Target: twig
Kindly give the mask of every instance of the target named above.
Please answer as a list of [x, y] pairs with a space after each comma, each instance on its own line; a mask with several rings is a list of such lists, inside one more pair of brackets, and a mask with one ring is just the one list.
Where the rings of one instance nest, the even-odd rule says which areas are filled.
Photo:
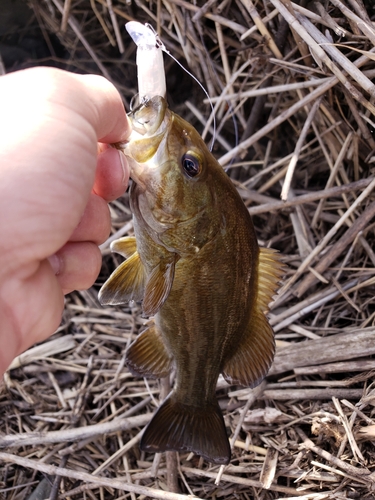
[[337, 81], [335, 77], [331, 77], [330, 79], [320, 85], [319, 87], [291, 106], [254, 134], [234, 148], [228, 153], [224, 155], [219, 159], [219, 163], [224, 166], [233, 158], [246, 151], [251, 146], [264, 136], [266, 135], [279, 125], [295, 114], [302, 108], [315, 100], [331, 88]]
[[[365, 90], [373, 97], [375, 97], [375, 85], [346, 57], [308, 20], [300, 15], [298, 19], [302, 25], [306, 28], [315, 40], [325, 51], [329, 55], [340, 64], [343, 69]], [[372, 107], [369, 110], [373, 112]], [[348, 87], [347, 90], [351, 91]], [[359, 100], [361, 103], [361, 98]]]
[[[102, 73], [108, 80], [112, 81], [111, 76], [98, 57], [80, 30], [77, 21], [70, 15], [68, 19], [69, 26], [70, 26], [87, 51]], [[62, 15], [64, 10], [59, 0], [52, 0], [55, 5]]]
[[288, 166], [286, 175], [281, 194], [281, 198], [283, 201], [287, 201], [293, 175], [302, 147], [309, 129], [321, 102], [321, 97], [315, 101], [310, 110], [299, 137], [295, 148], [294, 153], [290, 161]]
[[112, 24], [115, 34], [118, 47], [120, 53], [123, 54], [124, 52], [124, 47], [122, 39], [117, 20], [115, 12], [114, 12], [112, 4], [112, 0], [107, 0], [107, 6], [110, 16]]
[[99, 477], [86, 473], [50, 465], [37, 461], [6, 453], [0, 452], [0, 459], [6, 463], [17, 464], [23, 467], [39, 471], [47, 474], [60, 476], [68, 478], [95, 484], [122, 491], [134, 492], [139, 495], [145, 495], [154, 498], [165, 500], [196, 500], [202, 500], [201, 498], [172, 493], [157, 489], [139, 485], [125, 483], [122, 479], [112, 479], [104, 477]]
[[326, 54], [321, 47], [306, 30], [306, 26], [308, 26], [315, 30], [315, 27], [305, 18], [300, 15], [295, 16], [282, 4], [281, 0], [271, 0], [274, 6], [278, 9], [280, 13], [287, 21], [290, 25], [301, 37], [305, 41], [316, 56], [316, 61], [317, 58], [327, 66], [343, 85], [351, 94], [351, 95], [374, 114], [375, 114], [375, 107], [364, 98], [336, 65], [332, 61]]
[[60, 431], [40, 432], [33, 432], [9, 435], [0, 437], [0, 448], [16, 447], [23, 446], [35, 446], [43, 444], [57, 443], [73, 441], [77, 441], [90, 438], [94, 439], [105, 434], [128, 430], [137, 427], [146, 425], [152, 417], [152, 413], [148, 413], [142, 415], [131, 417], [124, 419], [118, 419], [111, 422], [92, 425], [84, 427], [69, 429], [65, 429]]
[[[342, 167], [342, 163], [344, 159], [351, 142], [354, 133], [349, 133], [345, 140], [345, 141], [333, 166], [325, 188], [326, 191], [330, 189], [335, 181], [338, 170]], [[322, 198], [318, 205], [317, 209], [312, 220], [312, 227], [315, 227], [320, 215], [323, 208], [324, 202], [323, 203], [324, 198]]]
[[355, 22], [361, 31], [370, 39], [373, 44], [375, 44], [375, 31], [374, 27], [370, 25], [351, 11], [339, 0], [330, 0], [330, 2], [341, 10], [345, 16]]
[[[309, 79], [304, 81], [292, 83], [288, 83], [280, 85], [273, 85], [265, 87], [257, 88], [252, 90], [242, 91], [235, 93], [229, 94], [225, 94], [225, 100], [234, 100], [240, 98], [249, 98], [261, 96], [267, 96], [271, 94], [294, 91], [294, 90], [307, 89], [312, 88], [318, 86], [327, 81], [328, 81], [330, 77], [320, 78]], [[214, 103], [222, 100], [221, 96], [217, 97], [212, 97], [211, 100]], [[203, 102], [208, 103], [207, 98]]]
[[[262, 394], [264, 391], [266, 386], [266, 382], [264, 380], [261, 384], [254, 389], [250, 389], [246, 404], [241, 412], [240, 417], [235, 430], [230, 441], [231, 450], [234, 446], [237, 440], [242, 427], [243, 422], [249, 409]], [[227, 466], [221, 465], [218, 474], [215, 480], [215, 484], [219, 485], [222, 474]]]
[[334, 397], [351, 399], [357, 401], [362, 395], [363, 391], [360, 389], [332, 388], [326, 387], [328, 388], [314, 389], [267, 389], [259, 399], [280, 401], [299, 400], [308, 401], [319, 400], [329, 400]]
[[[179, 492], [178, 477], [178, 462], [179, 456], [178, 452], [170, 451], [165, 452], [166, 457], [167, 477], [167, 486], [169, 491], [177, 493]], [[171, 385], [170, 381], [169, 376], [161, 379], [161, 391], [160, 396], [162, 401], [168, 396], [171, 390]]]
[[[358, 181], [345, 185], [333, 187], [328, 189], [314, 192], [292, 198], [284, 202], [284, 201], [277, 200], [250, 208], [249, 208], [250, 215], [256, 215], [273, 211], [287, 209], [299, 205], [311, 203], [315, 201], [327, 198], [333, 198], [352, 191], [361, 190], [369, 185], [373, 179], [371, 178], [362, 179]], [[250, 197], [251, 199], [251, 191], [249, 191]], [[255, 191], [254, 194], [258, 194]]]
[[[290, 287], [292, 283], [296, 282], [301, 275], [308, 267], [319, 253], [325, 248], [341, 226], [345, 223], [347, 219], [367, 197], [368, 197], [375, 187], [375, 178], [372, 181], [357, 199], [353, 203], [350, 207], [323, 238], [321, 242], [317, 245], [311, 253], [302, 263], [297, 270], [294, 275], [286, 284], [283, 288], [283, 291]], [[359, 230], [358, 227], [363, 228], [366, 223], [373, 218], [368, 216], [375, 213], [375, 201], [366, 210], [361, 222], [356, 225], [353, 230], [354, 223], [348, 231], [351, 231], [347, 237], [349, 244]], [[301, 295], [309, 287], [305, 284], [299, 287], [298, 294]], [[321, 272], [322, 260], [316, 268], [318, 272]], [[329, 255], [336, 255], [337, 250], [333, 249]], [[331, 262], [330, 257], [326, 255], [325, 260]], [[314, 281], [316, 280], [315, 275], [313, 278], [309, 278], [309, 280]]]
[[[315, 267], [316, 271], [319, 273], [323, 273], [327, 268], [347, 247], [354, 239], [369, 223], [375, 215], [375, 202], [372, 202], [365, 210], [355, 221], [342, 237], [341, 237], [331, 249], [320, 261]], [[316, 277], [312, 274], [310, 274], [302, 281], [295, 292], [298, 296], [302, 296], [312, 285], [316, 281]], [[324, 242], [313, 250], [314, 256], [319, 254], [319, 253], [332, 236], [328, 234], [330, 238], [326, 237]], [[373, 181], [369, 186], [375, 187], [375, 183]], [[340, 220], [339, 222], [343, 220], [343, 217], [347, 217], [346, 213]], [[319, 251], [315, 250], [320, 246]], [[297, 272], [299, 272], [303, 265], [302, 265]], [[354, 202], [352, 208], [356, 203]], [[337, 231], [335, 230], [332, 235]], [[346, 212], [348, 213], [350, 209]]]
[[347, 418], [343, 411], [339, 401], [336, 397], [332, 398], [334, 404], [341, 419], [344, 428], [354, 457], [356, 461], [360, 461], [363, 463], [365, 460], [362, 454], [357, 445], [352, 431], [352, 427], [349, 423]]
[[354, 477], [358, 480], [368, 482], [375, 486], [375, 480], [370, 476], [370, 472], [366, 467], [357, 468], [339, 459], [333, 455], [326, 451], [316, 446], [305, 434], [299, 427], [296, 430], [303, 442], [304, 447], [309, 450], [317, 454], [343, 471], [349, 474]]
[[66, 335], [46, 342], [40, 345], [31, 348], [15, 358], [9, 367], [8, 371], [18, 368], [39, 360], [53, 356], [59, 353], [65, 352], [74, 349], [76, 346], [76, 342], [73, 335]]
[[[358, 358], [370, 356], [375, 353], [375, 332], [372, 328], [360, 330], [357, 329], [317, 340], [309, 340], [305, 342], [292, 344], [291, 346], [277, 351], [274, 362], [270, 370], [269, 375], [281, 373], [303, 366], [319, 365], [346, 360], [354, 360]], [[353, 336], [355, 332], [355, 342], [353, 342]]]
[[240, 0], [245, 5], [259, 31], [264, 38], [266, 43], [269, 47], [272, 52], [278, 59], [284, 58], [279, 49], [273, 39], [269, 31], [263, 22], [254, 5], [251, 0]]
[[[258, 481], [241, 477], [228, 474], [223, 474], [221, 477], [221, 481], [226, 481], [233, 484], [238, 485], [243, 485], [248, 487], [261, 488], [263, 487], [262, 483]], [[269, 490], [296, 496], [301, 496], [304, 494], [293, 488], [275, 484], [270, 484]], [[191, 473], [199, 477], [206, 477], [214, 479], [216, 478], [216, 472], [212, 472], [195, 468], [191, 468], [183, 466], [181, 470], [187, 473]]]
[[99, 22], [111, 45], [115, 47], [116, 43], [102, 16], [96, 6], [96, 1], [94, 0], [90, 0], [90, 4], [93, 11]]
[[64, 32], [65, 32], [68, 24], [69, 12], [70, 12], [71, 2], [73, 0], [64, 0], [64, 6], [62, 19], [61, 24], [61, 31]]

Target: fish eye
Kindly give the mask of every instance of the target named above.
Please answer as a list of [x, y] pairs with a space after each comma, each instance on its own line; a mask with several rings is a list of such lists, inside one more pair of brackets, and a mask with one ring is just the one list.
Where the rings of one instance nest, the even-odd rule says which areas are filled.
[[195, 177], [196, 176], [200, 173], [201, 169], [201, 164], [198, 158], [191, 154], [186, 153], [182, 157], [181, 161], [182, 167], [185, 173], [191, 178]]

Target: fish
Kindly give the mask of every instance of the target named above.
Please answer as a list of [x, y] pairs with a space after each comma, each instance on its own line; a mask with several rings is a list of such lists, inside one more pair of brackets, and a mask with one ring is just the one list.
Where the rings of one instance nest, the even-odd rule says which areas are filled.
[[284, 270], [280, 255], [275, 250], [259, 247], [251, 217], [237, 190], [194, 127], [169, 109], [166, 100], [160, 96], [153, 96], [129, 114], [132, 130], [129, 142], [122, 146], [130, 167], [132, 182], [130, 190], [130, 206], [133, 214], [134, 234], [112, 242], [111, 249], [126, 258], [101, 287], [98, 298], [103, 305], [121, 305], [133, 301], [142, 301], [143, 317], [153, 317], [127, 350], [126, 363], [130, 371], [137, 376], [159, 378], [167, 377], [175, 369], [174, 387], [153, 416], [142, 435], [140, 449], [149, 452], [175, 451], [196, 453], [213, 464], [229, 464], [231, 452], [224, 420], [215, 393], [219, 373], [230, 384], [255, 387], [264, 379], [273, 361], [275, 350], [274, 334], [266, 316], [269, 305], [279, 286]]

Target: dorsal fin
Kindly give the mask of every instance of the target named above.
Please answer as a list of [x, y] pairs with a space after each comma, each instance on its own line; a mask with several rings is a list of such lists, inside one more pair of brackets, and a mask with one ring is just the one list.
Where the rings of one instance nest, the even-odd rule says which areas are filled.
[[248, 387], [256, 387], [263, 379], [266, 375], [273, 361], [275, 350], [274, 336], [273, 331], [264, 314], [258, 311], [252, 317], [247, 330], [235, 353], [226, 363], [222, 372], [223, 376], [230, 385], [237, 384]]
[[285, 272], [285, 266], [281, 260], [281, 256], [276, 250], [269, 248], [260, 248], [258, 268], [258, 295], [257, 299], [258, 307], [262, 312], [267, 313], [269, 309], [269, 305], [273, 297], [277, 292], [282, 278]]
[[266, 375], [272, 363], [274, 357], [275, 349], [274, 333], [265, 315], [268, 311], [268, 306], [276, 292], [281, 278], [284, 272], [284, 267], [277, 252], [271, 249], [261, 248], [260, 250], [258, 268], [258, 287], [256, 299], [256, 303], [254, 307], [247, 328], [233, 356], [226, 362], [222, 373], [226, 381], [231, 384], [239, 384], [245, 386], [254, 387], [258, 385]]

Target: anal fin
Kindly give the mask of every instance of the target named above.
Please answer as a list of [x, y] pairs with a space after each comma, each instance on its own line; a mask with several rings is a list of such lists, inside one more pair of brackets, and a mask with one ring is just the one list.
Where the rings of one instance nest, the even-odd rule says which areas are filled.
[[138, 376], [158, 378], [166, 377], [171, 370], [172, 358], [167, 351], [165, 347], [160, 333], [157, 329], [156, 325], [152, 325], [141, 333], [137, 338], [130, 346], [126, 353], [126, 363], [129, 369], [134, 375]]
[[154, 452], [171, 451], [194, 452], [210, 462], [217, 464], [227, 464], [230, 460], [230, 447], [221, 410], [216, 402], [197, 408], [175, 401], [173, 391], [159, 408], [146, 428], [141, 439], [140, 448], [144, 451]]
[[261, 248], [259, 256], [258, 273], [258, 285], [255, 305], [252, 312], [247, 328], [234, 354], [230, 359], [226, 361], [222, 374], [226, 381], [231, 384], [237, 384], [249, 387], [255, 387], [263, 380], [269, 370], [273, 360], [275, 352], [275, 343], [273, 330], [268, 321], [265, 314], [268, 312], [268, 307], [278, 288], [281, 278], [284, 273], [284, 266], [277, 252], [271, 249]]

